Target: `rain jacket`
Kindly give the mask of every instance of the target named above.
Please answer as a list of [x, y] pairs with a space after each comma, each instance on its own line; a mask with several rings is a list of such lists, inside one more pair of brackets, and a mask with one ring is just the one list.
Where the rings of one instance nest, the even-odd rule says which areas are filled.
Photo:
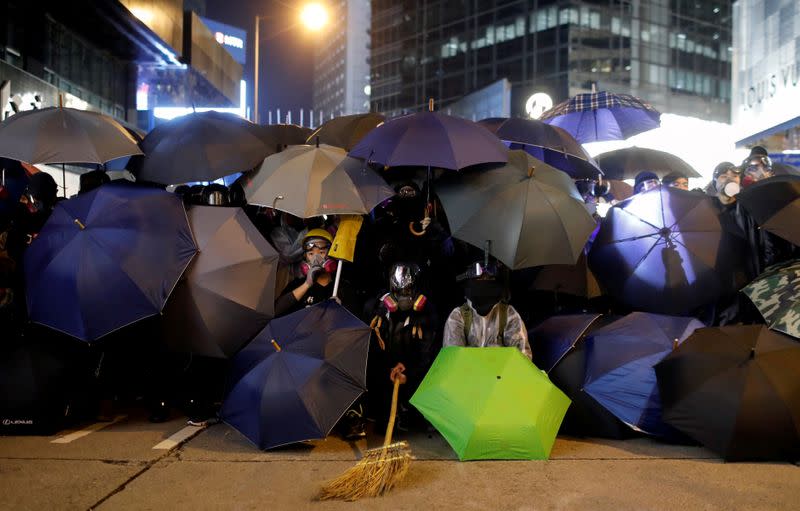
[[468, 330], [468, 339], [465, 335], [466, 331], [461, 307], [455, 308], [450, 314], [445, 324], [443, 340], [443, 346], [457, 346], [480, 347], [496, 346], [517, 347], [528, 359], [532, 357], [531, 349], [528, 340], [526, 328], [522, 319], [517, 311], [511, 305], [507, 305], [507, 319], [505, 328], [500, 340], [500, 303], [494, 305], [487, 316], [481, 316], [472, 306], [468, 299], [465, 305], [471, 309], [472, 323]]

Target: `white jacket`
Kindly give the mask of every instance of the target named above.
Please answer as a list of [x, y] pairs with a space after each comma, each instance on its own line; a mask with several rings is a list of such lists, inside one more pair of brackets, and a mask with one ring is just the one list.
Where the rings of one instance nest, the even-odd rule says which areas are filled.
[[[495, 304], [486, 316], [481, 316], [472, 306], [471, 302], [467, 300], [467, 304], [472, 310], [472, 324], [469, 330], [469, 338], [465, 340], [464, 318], [460, 307], [454, 309], [450, 314], [444, 327], [443, 346], [460, 346], [477, 347], [500, 346], [498, 339], [500, 317], [498, 304]], [[529, 360], [532, 356], [525, 325], [519, 314], [511, 305], [507, 305], [507, 320], [503, 336], [502, 346], [518, 348]]]

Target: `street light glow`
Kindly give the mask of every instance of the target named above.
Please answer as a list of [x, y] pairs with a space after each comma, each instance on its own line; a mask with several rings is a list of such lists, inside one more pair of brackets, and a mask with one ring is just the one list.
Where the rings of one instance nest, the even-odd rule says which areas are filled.
[[300, 18], [303, 25], [308, 29], [313, 31], [317, 31], [323, 28], [328, 23], [328, 15], [327, 11], [323, 5], [319, 3], [311, 3], [304, 6], [300, 14]]

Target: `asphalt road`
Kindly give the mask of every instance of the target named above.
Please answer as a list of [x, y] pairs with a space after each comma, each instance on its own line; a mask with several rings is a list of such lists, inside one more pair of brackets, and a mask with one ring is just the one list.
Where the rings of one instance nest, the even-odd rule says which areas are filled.
[[321, 483], [351, 467], [364, 449], [380, 444], [378, 435], [351, 444], [335, 437], [267, 452], [260, 451], [234, 430], [222, 423], [204, 428], [187, 427], [183, 418], [160, 424], [150, 424], [141, 412], [121, 413], [114, 423], [83, 424], [49, 437], [0, 437], [0, 509], [16, 510], [87, 509], [134, 509], [138, 510], [211, 509], [415, 509], [622, 510], [664, 510], [800, 509], [800, 467], [787, 463], [725, 463], [702, 447], [669, 445], [642, 438], [623, 441], [558, 437], [549, 461], [459, 462], [444, 440], [436, 434], [418, 433], [407, 437], [416, 458], [405, 481], [389, 495], [356, 503], [316, 501], [315, 497]]

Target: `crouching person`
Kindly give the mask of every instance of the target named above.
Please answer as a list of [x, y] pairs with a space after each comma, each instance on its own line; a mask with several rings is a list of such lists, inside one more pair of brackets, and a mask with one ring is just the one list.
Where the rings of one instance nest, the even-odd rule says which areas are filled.
[[466, 302], [453, 310], [445, 323], [443, 341], [443, 346], [487, 347], [492, 346], [515, 347], [530, 359], [532, 355], [524, 323], [518, 312], [508, 302], [507, 286], [498, 277], [497, 265], [475, 263], [464, 273], [458, 276], [457, 280], [462, 283]]

